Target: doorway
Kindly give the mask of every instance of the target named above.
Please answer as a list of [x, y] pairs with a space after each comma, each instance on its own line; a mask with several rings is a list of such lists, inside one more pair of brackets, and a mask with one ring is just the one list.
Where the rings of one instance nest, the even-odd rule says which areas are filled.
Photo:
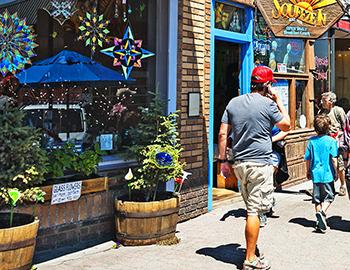
[[241, 49], [240, 44], [216, 40], [215, 43], [215, 57], [214, 80], [214, 148], [213, 181], [213, 198], [214, 202], [229, 198], [233, 196], [234, 191], [238, 191], [237, 182], [232, 179], [225, 180], [220, 174], [216, 160], [218, 156], [218, 136], [222, 116], [229, 101], [240, 94]]

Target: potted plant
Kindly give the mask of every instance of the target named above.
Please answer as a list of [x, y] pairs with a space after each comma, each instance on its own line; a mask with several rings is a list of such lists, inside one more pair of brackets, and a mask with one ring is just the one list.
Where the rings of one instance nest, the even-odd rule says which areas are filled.
[[[181, 147], [177, 130], [176, 113], [165, 116], [162, 113], [162, 106], [157, 96], [146, 110], [144, 107], [141, 111], [140, 124], [129, 132], [139, 141], [131, 149], [139, 165], [134, 171], [134, 174], [130, 168], [125, 178], [128, 182], [128, 194], [115, 199], [116, 221], [116, 234], [118, 241], [125, 245], [144, 245], [157, 243], [159, 241], [175, 237], [176, 225], [178, 220], [179, 202], [179, 188], [182, 184], [184, 177], [184, 171], [185, 163], [180, 161]], [[172, 180], [176, 180], [177, 192], [165, 192], [162, 183]]]
[[9, 212], [0, 212], [0, 255], [1, 269], [29, 269], [31, 265], [35, 247], [35, 241], [40, 221], [31, 215], [27, 214], [14, 213], [14, 207], [22, 203], [30, 203], [43, 202], [44, 198], [44, 194], [41, 189], [37, 187], [44, 179], [44, 175], [46, 172], [47, 157], [45, 152], [40, 146], [40, 131], [34, 129], [23, 125], [24, 113], [17, 108], [7, 107], [0, 112], [0, 203], [1, 209], [11, 208]]

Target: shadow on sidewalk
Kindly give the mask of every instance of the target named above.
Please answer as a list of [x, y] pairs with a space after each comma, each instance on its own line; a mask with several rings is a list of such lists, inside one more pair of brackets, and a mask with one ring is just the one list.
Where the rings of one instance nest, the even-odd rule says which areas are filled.
[[225, 221], [228, 217], [232, 216], [238, 218], [244, 217], [245, 219], [246, 215], [246, 210], [242, 208], [238, 208], [240, 209], [231, 210], [224, 214], [222, 218], [221, 217], [220, 221]]
[[350, 221], [346, 220], [343, 220], [341, 216], [332, 216], [328, 218], [327, 219], [327, 223], [331, 230], [337, 230], [345, 232], [350, 232]]
[[241, 249], [239, 244], [228, 244], [212, 248], [208, 247], [200, 249], [196, 251], [196, 254], [207, 256], [209, 256], [219, 261], [230, 264], [235, 264], [238, 269], [242, 268], [246, 250], [242, 248]]
[[305, 218], [294, 218], [290, 220], [289, 219], [289, 223], [299, 224], [300, 225], [306, 227], [314, 228], [316, 226], [316, 222], [313, 220], [309, 220]]

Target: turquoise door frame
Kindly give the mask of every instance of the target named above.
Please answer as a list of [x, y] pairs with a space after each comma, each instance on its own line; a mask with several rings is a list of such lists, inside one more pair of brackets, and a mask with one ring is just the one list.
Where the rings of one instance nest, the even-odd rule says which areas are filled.
[[208, 211], [212, 211], [213, 196], [212, 192], [213, 186], [213, 175], [214, 153], [214, 136], [217, 136], [218, 131], [214, 131], [214, 90], [215, 68], [215, 41], [219, 40], [228, 42], [241, 44], [241, 62], [240, 83], [241, 95], [250, 92], [250, 75], [254, 64], [253, 43], [253, 30], [254, 10], [252, 8], [237, 4], [227, 0], [220, 0], [220, 2], [225, 2], [233, 4], [245, 9], [246, 29], [246, 33], [236, 33], [215, 28], [215, 0], [212, 0], [211, 5], [211, 35], [210, 58], [210, 106], [209, 129], [209, 144], [208, 155], [209, 153], [208, 162]]

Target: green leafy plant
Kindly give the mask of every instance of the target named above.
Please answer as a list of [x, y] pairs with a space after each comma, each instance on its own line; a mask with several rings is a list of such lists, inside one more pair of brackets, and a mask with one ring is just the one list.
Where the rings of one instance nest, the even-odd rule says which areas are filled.
[[10, 222], [12, 227], [13, 210], [19, 204], [27, 202], [42, 202], [44, 193], [38, 186], [45, 180], [44, 176], [47, 171], [46, 166], [48, 162], [46, 152], [41, 148], [40, 144], [41, 134], [40, 130], [34, 129], [23, 124], [24, 113], [17, 108], [9, 107], [0, 112], [0, 180], [1, 184], [0, 193], [0, 206], [7, 205], [11, 207], [11, 218]]
[[63, 177], [66, 171], [70, 170], [83, 175], [88, 176], [96, 172], [98, 164], [101, 159], [101, 153], [97, 144], [93, 150], [87, 150], [79, 154], [75, 149], [73, 144], [67, 142], [62, 148], [50, 150], [48, 154], [49, 159], [48, 170], [48, 176], [52, 178]]
[[[132, 131], [138, 135], [138, 141], [131, 149], [134, 156], [140, 165], [136, 170], [135, 175], [128, 180], [128, 185], [131, 190], [138, 190], [143, 191], [146, 201], [155, 200], [160, 183], [169, 181], [170, 179], [183, 178], [185, 163], [180, 161], [180, 157], [182, 150], [179, 140], [179, 135], [177, 131], [177, 113], [173, 113], [166, 116], [161, 113], [163, 110], [162, 105], [157, 96], [150, 105], [148, 109], [143, 108], [141, 111], [141, 123]], [[142, 122], [143, 118], [146, 122]]]

